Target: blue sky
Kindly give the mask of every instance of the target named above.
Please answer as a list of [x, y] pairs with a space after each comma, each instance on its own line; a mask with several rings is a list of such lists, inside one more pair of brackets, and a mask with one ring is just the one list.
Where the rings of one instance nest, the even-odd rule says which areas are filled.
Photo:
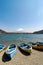
[[0, 29], [2, 29], [6, 31], [22, 31], [20, 30], [31, 32], [38, 30], [39, 30], [43, 29], [43, 0], [0, 0]]

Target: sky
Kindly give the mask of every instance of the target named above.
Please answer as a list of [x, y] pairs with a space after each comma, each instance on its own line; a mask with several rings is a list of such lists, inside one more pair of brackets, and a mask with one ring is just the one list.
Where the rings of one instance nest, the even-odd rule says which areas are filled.
[[31, 32], [39, 30], [42, 30], [43, 28], [43, 0], [0, 0], [0, 29], [10, 32], [13, 31], [11, 32], [20, 31]]

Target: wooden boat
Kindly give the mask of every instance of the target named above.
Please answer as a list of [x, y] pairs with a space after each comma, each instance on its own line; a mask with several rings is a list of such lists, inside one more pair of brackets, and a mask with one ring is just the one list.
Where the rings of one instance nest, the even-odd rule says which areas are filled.
[[1, 44], [0, 45], [0, 52], [1, 52], [7, 47]]
[[18, 47], [22, 50], [29, 53], [29, 55], [32, 51], [32, 46], [31, 48], [28, 44], [22, 43], [21, 44], [20, 43]]
[[40, 50], [43, 50], [43, 42], [36, 42], [36, 45], [32, 46], [32, 48]]
[[13, 58], [14, 54], [15, 56], [16, 50], [16, 45], [15, 44], [11, 44], [11, 46], [10, 44], [5, 52], [10, 58]]

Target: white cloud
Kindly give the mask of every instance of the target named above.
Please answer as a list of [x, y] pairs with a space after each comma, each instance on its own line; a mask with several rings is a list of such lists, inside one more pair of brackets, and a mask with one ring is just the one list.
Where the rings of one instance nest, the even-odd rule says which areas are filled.
[[22, 28], [20, 28], [16, 31], [21, 32], [25, 30]]

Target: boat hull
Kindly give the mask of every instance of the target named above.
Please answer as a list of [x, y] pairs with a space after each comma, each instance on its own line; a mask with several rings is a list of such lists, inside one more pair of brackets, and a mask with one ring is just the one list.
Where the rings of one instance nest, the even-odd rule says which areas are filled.
[[10, 46], [9, 46], [6, 51], [5, 53], [9, 56], [7, 57], [13, 58], [14, 54], [15, 56], [16, 50], [16, 45], [14, 49], [13, 46], [11, 49]]
[[30, 54], [32, 53], [32, 47], [30, 48], [26, 48], [28, 47], [27, 43], [26, 46], [22, 47], [21, 46], [20, 44], [19, 47], [19, 48], [24, 51]]
[[15, 52], [17, 51], [13, 52], [9, 54], [5, 53], [7, 54], [9, 58], [13, 58], [13, 56], [17, 53]]
[[5, 49], [1, 49], [0, 52], [0, 53], [4, 50], [7, 48], [3, 48]]
[[0, 48], [0, 53], [7, 48], [6, 47], [5, 45], [1, 50]]
[[31, 48], [30, 50], [23, 50], [31, 54], [32, 52]]
[[37, 44], [39, 45], [35, 45], [31, 47], [34, 49], [41, 50], [43, 50], [43, 45]]

